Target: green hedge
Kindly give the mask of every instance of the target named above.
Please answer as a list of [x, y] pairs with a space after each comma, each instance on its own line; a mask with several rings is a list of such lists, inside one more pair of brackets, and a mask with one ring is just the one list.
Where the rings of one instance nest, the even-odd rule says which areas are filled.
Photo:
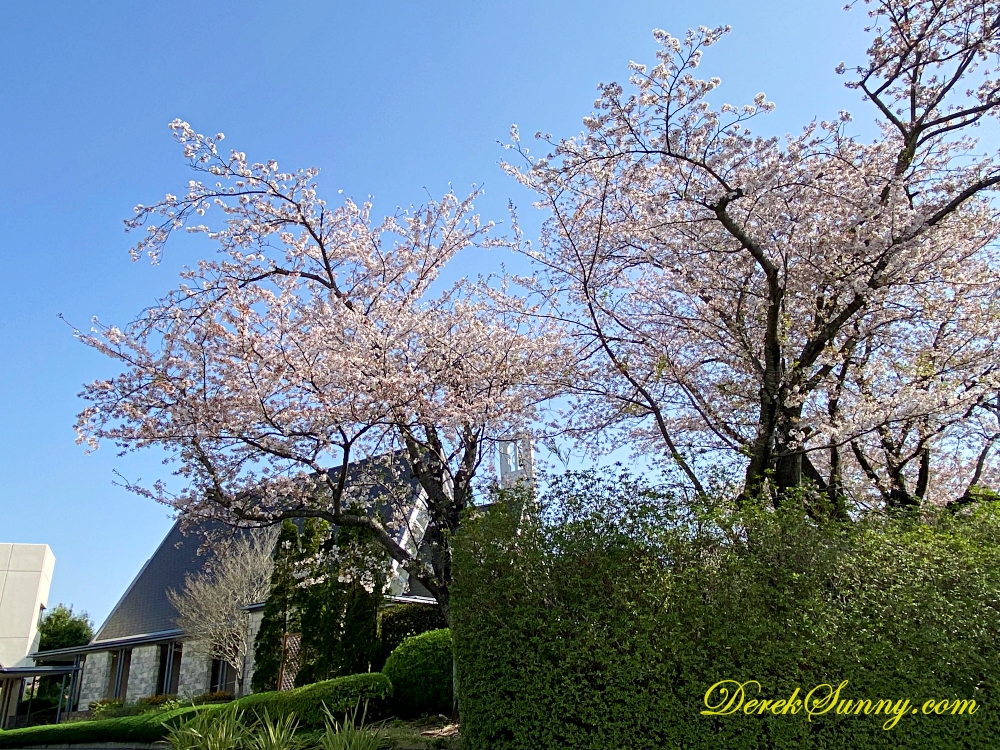
[[268, 692], [251, 694], [235, 701], [235, 705], [248, 712], [260, 716], [265, 710], [272, 719], [294, 714], [303, 726], [321, 726], [325, 720], [324, 705], [336, 716], [354, 708], [358, 704], [368, 700], [368, 718], [376, 718], [384, 713], [387, 700], [393, 695], [393, 685], [387, 677], [380, 673], [366, 673], [337, 678], [281, 692]]
[[[368, 718], [377, 717], [385, 712], [386, 702], [392, 694], [392, 685], [388, 678], [378, 672], [338, 678], [283, 692], [270, 692], [251, 694], [229, 704], [245, 710], [252, 717], [262, 715], [265, 710], [272, 719], [292, 714], [297, 716], [302, 726], [321, 726], [325, 720], [324, 703], [335, 716], [351, 709], [360, 702], [369, 701]], [[13, 748], [46, 745], [87, 743], [132, 742], [150, 743], [163, 740], [168, 732], [163, 723], [175, 726], [192, 712], [223, 710], [225, 706], [205, 705], [196, 707], [188, 706], [167, 712], [154, 712], [133, 716], [0, 731], [0, 748]]]
[[0, 748], [15, 748], [37, 746], [69, 744], [118, 742], [151, 743], [164, 739], [168, 731], [164, 723], [174, 727], [195, 711], [208, 709], [188, 706], [167, 712], [147, 713], [142, 715], [90, 721], [78, 721], [69, 723], [0, 731]]
[[390, 655], [406, 638], [433, 630], [446, 628], [448, 624], [441, 611], [440, 607], [435, 604], [406, 603], [392, 605], [379, 611], [379, 648], [377, 665], [373, 663], [373, 668], [381, 669]]
[[[897, 748], [984, 748], [1000, 746], [1000, 504], [985, 504], [967, 517], [927, 510], [921, 517], [860, 517], [855, 522], [818, 525], [789, 506], [777, 513], [691, 511], [626, 475], [608, 478], [587, 474], [559, 478], [541, 501], [538, 521], [530, 519], [517, 531], [502, 502], [456, 536], [452, 613], [464, 750], [644, 749]], [[722, 680], [759, 681], [763, 700], [788, 699], [798, 687], [798, 700], [815, 685], [848, 683], [839, 697], [844, 700], [911, 700], [906, 713], [891, 730], [882, 729], [886, 716], [822, 714], [778, 714], [703, 715], [707, 690]], [[974, 699], [979, 707], [975, 715], [923, 715], [925, 700]], [[746, 699], [759, 697], [751, 684]]]
[[451, 715], [453, 703], [453, 654], [450, 630], [438, 629], [407, 638], [391, 653], [382, 671], [391, 680], [394, 690], [391, 706], [393, 714], [401, 718], [412, 718], [430, 714]]

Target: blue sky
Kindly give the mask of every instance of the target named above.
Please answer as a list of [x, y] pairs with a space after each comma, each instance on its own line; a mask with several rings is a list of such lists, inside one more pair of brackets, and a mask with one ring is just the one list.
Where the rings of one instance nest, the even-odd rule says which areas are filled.
[[[338, 189], [360, 200], [372, 194], [379, 213], [478, 183], [487, 191], [477, 205], [484, 218], [504, 219], [508, 198], [520, 205], [526, 230], [538, 227], [527, 196], [496, 166], [512, 122], [526, 135], [539, 130], [569, 137], [591, 110], [598, 82], [625, 81], [628, 61], [652, 62], [655, 48], [650, 31], [658, 26], [680, 37], [689, 26], [732, 24], [733, 32], [705, 56], [702, 71], [723, 78], [721, 98], [740, 105], [762, 90], [779, 106], [758, 128], [778, 136], [846, 108], [856, 113], [862, 130], [868, 113], [832, 70], [840, 60], [858, 61], [864, 50], [863, 11], [842, 12], [843, 0], [702, 0], [535, 2], [333, 2], [79, 3], [38, 1], [0, 4], [0, 284], [0, 541], [49, 543], [57, 558], [50, 603], [62, 601], [88, 611], [100, 623], [170, 526], [169, 511], [113, 485], [114, 473], [151, 481], [168, 473], [155, 454], [118, 457], [110, 445], [89, 456], [74, 442], [73, 424], [82, 382], [112, 374], [111, 364], [76, 342], [58, 313], [84, 329], [95, 314], [107, 323], [124, 324], [176, 283], [178, 269], [213, 250], [209, 245], [186, 241], [169, 250], [161, 266], [130, 262], [122, 222], [134, 206], [182, 189], [189, 177], [166, 125], [179, 116], [204, 133], [226, 132], [226, 146], [245, 151], [252, 160], [277, 159], [285, 168], [319, 166], [321, 188], [332, 201]], [[504, 258], [472, 254], [459, 258], [456, 273], [473, 274], [494, 268]]]

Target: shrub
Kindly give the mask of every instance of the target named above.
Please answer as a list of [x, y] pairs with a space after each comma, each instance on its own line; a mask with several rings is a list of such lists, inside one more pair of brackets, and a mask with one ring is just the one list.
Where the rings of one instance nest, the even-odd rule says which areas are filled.
[[136, 704], [142, 706], [159, 707], [169, 702], [177, 701], [177, 694], [162, 694], [160, 695], [156, 695], [143, 697], [136, 700]]
[[[222, 708], [204, 710], [189, 717], [178, 726], [172, 727], [166, 736], [166, 740], [173, 750], [234, 750], [245, 747], [251, 736], [251, 728], [244, 719], [243, 713], [232, 706]], [[260, 738], [266, 738], [268, 734], [267, 730], [273, 728], [273, 724], [268, 721]]]
[[393, 693], [393, 685], [387, 677], [379, 673], [367, 673], [337, 678], [282, 692], [268, 692], [252, 694], [239, 699], [232, 704], [253, 714], [259, 718], [263, 717], [265, 711], [273, 720], [293, 715], [305, 726], [322, 726], [325, 720], [324, 705], [335, 715], [342, 714], [361, 703], [368, 702], [368, 715], [379, 715], [384, 713], [386, 702]]
[[432, 604], [409, 603], [405, 604], [396, 604], [382, 609], [379, 613], [379, 651], [377, 660], [372, 669], [381, 669], [388, 657], [406, 638], [436, 629], [446, 628], [448, 624], [439, 606]]
[[[626, 475], [606, 480], [589, 473], [556, 480], [534, 516], [522, 522], [500, 503], [456, 536], [451, 608], [464, 750], [630, 749], [889, 748], [993, 747], [1000, 732], [1000, 716], [991, 705], [1000, 694], [1000, 505], [988, 503], [966, 517], [926, 509], [920, 517], [861, 516], [848, 523], [815, 524], [790, 503], [778, 512], [695, 513]], [[814, 686], [849, 680], [840, 699], [909, 700], [915, 709], [886, 731], [882, 715], [746, 715], [704, 716], [706, 691], [720, 680], [760, 681], [760, 699], [786, 699], [799, 687], [799, 699]], [[974, 699], [981, 708], [975, 715], [924, 716], [919, 710], [930, 699]]]
[[449, 629], [438, 629], [407, 638], [390, 655], [382, 671], [391, 681], [394, 689], [391, 705], [394, 715], [404, 718], [416, 717], [428, 714], [451, 714], [453, 703], [453, 661], [451, 637]]
[[189, 706], [164, 713], [150, 713], [134, 716], [95, 720], [0, 731], [0, 748], [16, 748], [70, 744], [97, 743], [102, 744], [114, 742], [129, 743], [151, 743], [163, 740], [171, 729], [196, 711], [206, 710]]
[[97, 701], [93, 701], [89, 703], [88, 708], [95, 717], [100, 717], [107, 712], [122, 708], [126, 703], [120, 699], [102, 699]]
[[320, 741], [319, 750], [378, 750], [384, 746], [380, 731], [365, 728], [366, 713], [360, 706], [356, 706], [353, 711], [345, 715], [341, 721], [331, 713], [327, 712], [327, 719], [325, 729]]
[[214, 703], [222, 703], [234, 701], [234, 696], [232, 692], [223, 690], [221, 691], [216, 691], [205, 693], [194, 697], [189, 701], [195, 704]]

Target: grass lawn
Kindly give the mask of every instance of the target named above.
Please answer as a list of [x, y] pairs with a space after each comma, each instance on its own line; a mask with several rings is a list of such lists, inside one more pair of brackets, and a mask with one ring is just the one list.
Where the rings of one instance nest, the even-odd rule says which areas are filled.
[[394, 720], [383, 725], [382, 734], [388, 741], [386, 747], [395, 750], [428, 750], [432, 749], [459, 750], [461, 742], [452, 721], [444, 717], [428, 717], [415, 721]]

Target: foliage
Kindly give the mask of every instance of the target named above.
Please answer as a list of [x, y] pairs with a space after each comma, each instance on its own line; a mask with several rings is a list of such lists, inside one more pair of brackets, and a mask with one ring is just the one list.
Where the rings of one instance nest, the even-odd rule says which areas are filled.
[[346, 583], [330, 580], [309, 589], [309, 597], [302, 611], [303, 621], [309, 625], [302, 628], [302, 649], [300, 653], [300, 669], [296, 677], [296, 685], [303, 685], [323, 679], [369, 671], [377, 654], [377, 615], [382, 597], [381, 592], [368, 592], [358, 582]]
[[[325, 750], [379, 750], [382, 746], [380, 733], [365, 728], [365, 721], [367, 713], [367, 705], [362, 709], [360, 705], [356, 705], [352, 711], [345, 713], [342, 721], [338, 721], [331, 711], [327, 711], [325, 729], [320, 742], [320, 749]], [[361, 717], [357, 716], [361, 710]]]
[[124, 699], [108, 698], [93, 701], [87, 706], [93, 716], [97, 718], [106, 718], [117, 715], [125, 715], [116, 713], [126, 705]]
[[813, 510], [847, 519], [852, 501], [891, 507], [958, 500], [974, 485], [1000, 481], [1000, 402], [1000, 288], [995, 282], [1000, 224], [994, 206], [1000, 181], [995, 128], [976, 129], [1000, 116], [1000, 33], [996, 3], [979, 0], [868, 0], [846, 4], [872, 17], [858, 19], [871, 42], [865, 58], [837, 69], [877, 123], [878, 137], [860, 137], [848, 112], [820, 114], [788, 136], [763, 130], [774, 105], [763, 93], [739, 107], [722, 98], [720, 78], [702, 73], [707, 57], [730, 27], [692, 29], [680, 39], [658, 29], [653, 64], [630, 63], [627, 82], [603, 84], [581, 135], [562, 139], [538, 134], [530, 152], [513, 128], [509, 173], [534, 192], [548, 215], [539, 242], [522, 246], [535, 271], [525, 283], [547, 306], [545, 313], [566, 322], [578, 358], [563, 370], [565, 387], [580, 398], [564, 425], [596, 451], [627, 445], [669, 465], [688, 489], [706, 495], [708, 473], [722, 464], [741, 477], [747, 495], [766, 487], [771, 500], [808, 480], [828, 495]]
[[382, 671], [392, 682], [394, 690], [391, 704], [394, 715], [404, 718], [433, 714], [451, 715], [453, 705], [453, 657], [451, 636], [449, 629], [438, 629], [407, 638], [390, 654]]
[[303, 745], [295, 735], [298, 728], [298, 719], [290, 714], [278, 720], [272, 720], [265, 711], [263, 718], [259, 720], [246, 744], [247, 750], [295, 750]]
[[281, 525], [272, 556], [273, 568], [260, 626], [255, 638], [254, 649], [254, 672], [251, 683], [253, 692], [276, 691], [283, 655], [284, 634], [298, 632], [299, 622], [293, 600], [296, 588], [293, 573], [295, 562], [299, 555], [299, 530], [291, 520], [285, 520]]
[[165, 738], [173, 750], [244, 750], [245, 741], [249, 738], [251, 729], [245, 721], [242, 712], [236, 709], [233, 704], [220, 710], [207, 710], [195, 714], [182, 723], [172, 728]]
[[76, 722], [0, 731], [0, 748], [16, 748], [38, 746], [53, 746], [69, 744], [102, 743], [150, 743], [162, 741], [171, 729], [194, 712], [213, 709], [187, 706], [164, 713], [146, 713], [141, 715], [89, 721]]
[[385, 607], [379, 611], [379, 641], [380, 651], [377, 662], [372, 666], [381, 669], [388, 657], [406, 638], [429, 631], [447, 627], [447, 622], [442, 614], [440, 607], [432, 604], [406, 603]]
[[377, 654], [377, 613], [381, 604], [385, 578], [385, 554], [357, 529], [348, 528], [336, 530], [336, 555], [319, 555], [321, 546], [328, 536], [328, 524], [308, 518], [304, 525], [302, 544], [304, 559], [300, 574], [310, 579], [309, 584], [300, 588], [296, 597], [301, 625], [299, 668], [295, 682], [299, 686], [326, 679], [370, 671], [372, 663]]
[[[232, 702], [235, 698], [234, 694], [228, 691], [222, 690], [216, 691], [208, 692], [184, 699], [186, 703], [197, 705], [224, 703]], [[152, 696], [155, 698], [159, 696]]]
[[208, 703], [220, 703], [233, 701], [235, 697], [231, 692], [223, 690], [205, 693], [197, 696], [189, 700], [197, 705]]
[[[61, 603], [45, 613], [38, 627], [40, 636], [38, 652], [87, 645], [93, 636], [93, 625], [87, 613], [74, 614], [72, 605], [68, 607]], [[64, 689], [62, 676], [43, 676], [38, 683], [34, 700], [42, 699], [51, 702], [53, 707], [58, 703], [60, 690]], [[72, 659], [66, 661], [46, 661], [47, 665], [72, 664]]]
[[146, 713], [157, 712], [170, 712], [183, 706], [226, 703], [234, 700], [233, 694], [227, 691], [215, 691], [179, 700], [177, 696], [169, 694], [148, 696], [140, 698], [133, 702], [127, 703], [123, 700], [110, 698], [93, 701], [88, 705], [92, 718], [98, 720], [119, 717], [134, 716]]
[[[298, 633], [300, 637], [296, 685], [301, 686], [336, 677], [367, 672], [378, 657], [377, 618], [385, 576], [385, 556], [381, 549], [362, 537], [356, 529], [338, 529], [334, 540], [326, 520], [310, 518], [303, 521], [301, 533], [291, 521], [284, 522], [274, 553], [274, 569], [271, 586], [256, 643], [254, 689], [276, 688], [281, 663], [284, 633]], [[323, 545], [335, 540], [338, 554], [325, 554]]]
[[266, 712], [272, 718], [279, 719], [293, 715], [305, 726], [322, 726], [324, 721], [324, 707], [337, 715], [350, 709], [362, 702], [368, 701], [373, 714], [382, 713], [387, 701], [393, 693], [393, 685], [387, 677], [379, 673], [366, 673], [337, 678], [281, 692], [254, 693], [239, 699], [233, 705], [260, 718]]
[[147, 696], [140, 698], [135, 701], [137, 705], [145, 706], [158, 707], [178, 699], [176, 694], [156, 694], [158, 695]]
[[93, 636], [93, 625], [87, 613], [74, 614], [72, 606], [67, 607], [61, 603], [54, 608], [46, 612], [39, 625], [38, 630], [40, 634], [38, 652], [81, 646], [88, 644]]
[[171, 588], [167, 590], [167, 597], [177, 613], [176, 626], [191, 638], [188, 648], [227, 663], [237, 676], [236, 683], [237, 694], [244, 689], [250, 621], [248, 606], [266, 599], [273, 564], [272, 551], [276, 534], [273, 529], [254, 529], [235, 534], [220, 545], [204, 570], [185, 575], [183, 589], [179, 592]]
[[[749, 509], [740, 515], [691, 506], [626, 474], [604, 477], [592, 472], [556, 478], [540, 501], [540, 520], [512, 518], [503, 502], [467, 524], [456, 544], [454, 625], [463, 744], [468, 750], [587, 748], [892, 748], [991, 747], [1000, 730], [993, 704], [1000, 694], [1000, 504], [988, 503], [965, 515], [939, 511], [893, 517], [866, 515], [851, 523], [815, 523], [794, 502], [772, 513]], [[799, 687], [799, 699], [817, 684], [850, 682], [841, 698], [909, 700], [918, 708], [928, 699], [973, 699], [981, 709], [973, 716], [903, 716], [892, 730], [882, 729], [885, 716], [792, 715], [704, 716], [706, 690], [721, 680], [760, 681], [762, 699], [786, 699]]]

